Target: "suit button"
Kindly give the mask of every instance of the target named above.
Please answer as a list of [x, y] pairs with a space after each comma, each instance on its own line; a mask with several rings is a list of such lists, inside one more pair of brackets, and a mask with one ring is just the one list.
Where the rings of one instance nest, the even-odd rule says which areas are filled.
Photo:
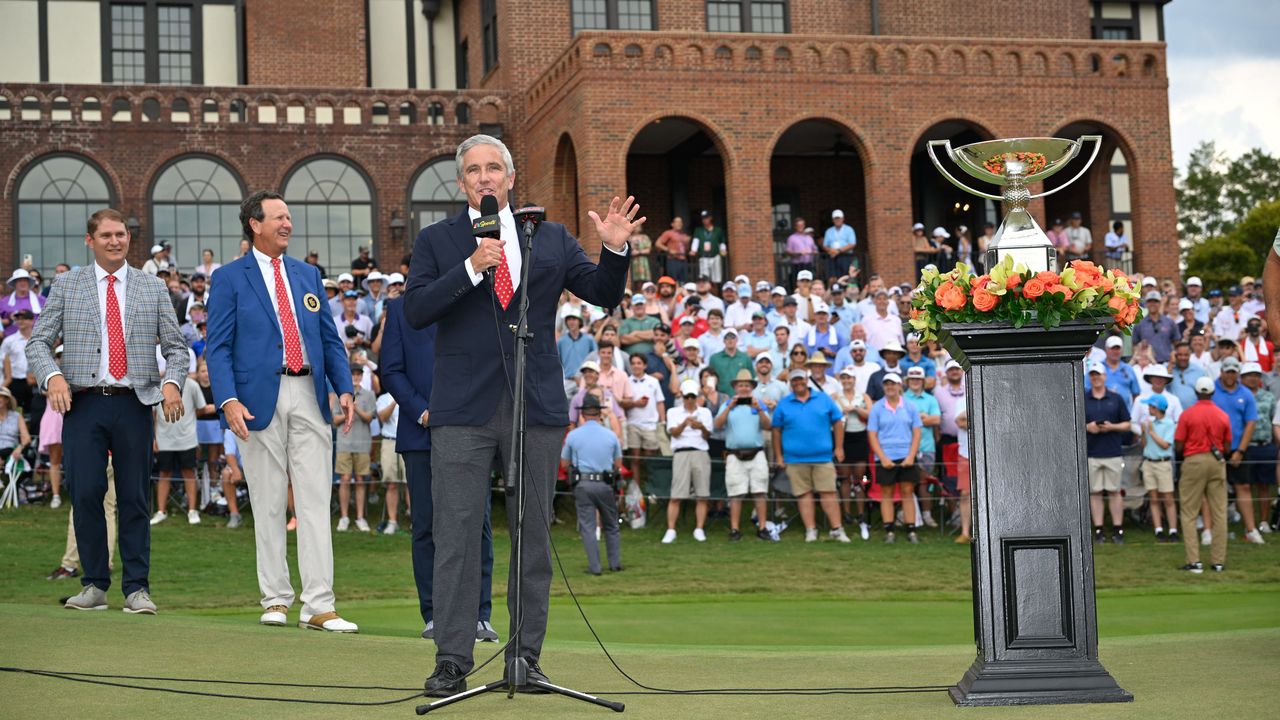
[[508, 360], [512, 359], [512, 355], [509, 353], [505, 353], [504, 356], [504, 358]]
[[283, 347], [282, 344], [278, 344], [277, 347], [279, 349], [281, 349]]

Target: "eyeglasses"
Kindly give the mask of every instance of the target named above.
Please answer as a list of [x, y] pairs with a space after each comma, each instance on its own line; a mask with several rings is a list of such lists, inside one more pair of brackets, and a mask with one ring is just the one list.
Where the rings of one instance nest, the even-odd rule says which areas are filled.
[[801, 351], [794, 351], [790, 354], [793, 356], [803, 356], [807, 354]]

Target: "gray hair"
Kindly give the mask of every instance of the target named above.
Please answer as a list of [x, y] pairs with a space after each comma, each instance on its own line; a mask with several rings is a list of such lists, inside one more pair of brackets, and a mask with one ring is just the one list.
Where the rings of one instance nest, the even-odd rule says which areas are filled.
[[502, 141], [489, 135], [477, 134], [466, 139], [458, 146], [455, 158], [456, 170], [458, 179], [462, 179], [464, 170], [463, 165], [463, 158], [466, 152], [479, 145], [492, 145], [500, 150], [504, 164], [507, 169], [507, 176], [510, 177], [515, 171], [514, 162], [509, 150]]

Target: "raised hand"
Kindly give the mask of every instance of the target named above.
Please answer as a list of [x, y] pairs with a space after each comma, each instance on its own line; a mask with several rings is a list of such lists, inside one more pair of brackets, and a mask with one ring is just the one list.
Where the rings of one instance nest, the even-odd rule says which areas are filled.
[[647, 218], [643, 216], [636, 220], [640, 205], [634, 203], [634, 196], [628, 196], [625, 201], [616, 196], [611, 201], [604, 220], [594, 211], [587, 212], [595, 224], [597, 233], [602, 243], [611, 249], [620, 252], [625, 248], [628, 239]]

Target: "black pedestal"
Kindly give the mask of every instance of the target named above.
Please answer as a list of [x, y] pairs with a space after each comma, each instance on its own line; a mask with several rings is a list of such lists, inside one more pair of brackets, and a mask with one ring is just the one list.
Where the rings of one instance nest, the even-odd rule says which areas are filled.
[[940, 339], [967, 371], [974, 524], [971, 551], [976, 660], [950, 694], [957, 706], [1116, 702], [1132, 701], [1132, 695], [1120, 688], [1098, 661], [1096, 608], [1083, 414], [1084, 380], [1082, 358], [1106, 325], [1096, 321], [1071, 321], [1049, 332], [1038, 326], [1019, 329], [1000, 324], [949, 324]]

